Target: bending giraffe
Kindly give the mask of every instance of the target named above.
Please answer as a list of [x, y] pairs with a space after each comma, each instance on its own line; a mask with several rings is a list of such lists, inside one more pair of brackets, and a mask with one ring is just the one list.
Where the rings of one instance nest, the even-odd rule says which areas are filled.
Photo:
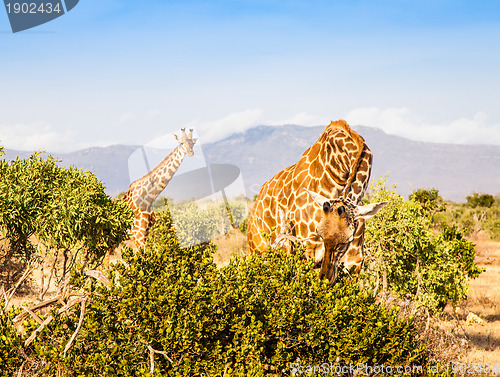
[[[368, 185], [372, 163], [372, 154], [361, 136], [352, 130], [343, 119], [329, 124], [316, 143], [306, 150], [299, 161], [293, 165], [281, 171], [263, 185], [248, 219], [248, 246], [250, 252], [264, 252], [280, 234], [287, 234], [299, 240], [304, 240], [306, 245], [306, 259], [314, 258], [316, 267], [321, 267], [321, 276], [328, 278], [331, 282], [335, 279], [337, 266], [343, 256], [346, 267], [356, 266], [358, 272], [363, 259], [364, 219], [376, 213], [375, 209], [358, 206]], [[266, 238], [263, 233], [271, 234], [271, 239]], [[280, 220], [280, 215], [285, 217], [286, 221]], [[377, 210], [385, 204], [381, 204]]]
[[154, 201], [165, 188], [174, 175], [186, 155], [193, 156], [193, 147], [198, 139], [192, 137], [192, 128], [187, 136], [183, 128], [181, 138], [174, 134], [175, 138], [180, 144], [152, 170], [141, 178], [131, 183], [130, 187], [125, 194], [124, 199], [134, 213], [134, 223], [130, 233], [130, 238], [138, 248], [144, 248], [149, 231], [154, 223], [155, 219], [152, 205]]

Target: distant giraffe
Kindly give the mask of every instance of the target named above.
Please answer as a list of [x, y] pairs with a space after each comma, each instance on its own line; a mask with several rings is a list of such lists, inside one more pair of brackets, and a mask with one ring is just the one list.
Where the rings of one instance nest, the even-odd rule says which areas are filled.
[[152, 207], [154, 201], [165, 188], [174, 175], [186, 155], [193, 156], [193, 147], [197, 139], [193, 139], [192, 134], [192, 128], [187, 136], [183, 128], [181, 138], [174, 134], [174, 136], [180, 144], [152, 170], [141, 178], [131, 183], [129, 188], [124, 197], [125, 201], [133, 211], [135, 217], [130, 238], [138, 248], [144, 248], [149, 231], [155, 220], [154, 213]]
[[[346, 267], [356, 266], [358, 272], [363, 259], [364, 219], [358, 216], [354, 225], [348, 225], [355, 232], [340, 252], [327, 251], [329, 260], [324, 261], [326, 242], [316, 230], [333, 207], [330, 203], [326, 208], [316, 206], [315, 199], [321, 198], [327, 201], [337, 198], [344, 198], [341, 206], [352, 212], [361, 201], [369, 181], [372, 163], [372, 154], [361, 136], [352, 130], [344, 120], [338, 120], [329, 124], [316, 143], [306, 150], [299, 161], [293, 165], [281, 171], [263, 185], [248, 220], [248, 246], [250, 252], [262, 252], [281, 234], [287, 233], [306, 242], [306, 258], [314, 258], [317, 267], [322, 266], [322, 271], [334, 261], [335, 266], [343, 256]], [[262, 232], [272, 235], [269, 241]], [[284, 218], [280, 220], [280, 212]]]

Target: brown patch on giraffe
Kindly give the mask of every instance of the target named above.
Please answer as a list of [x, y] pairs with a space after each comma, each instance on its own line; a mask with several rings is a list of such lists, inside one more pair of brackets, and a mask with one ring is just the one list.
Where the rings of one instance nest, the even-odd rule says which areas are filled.
[[354, 182], [351, 187], [351, 191], [356, 192], [358, 192], [362, 190], [363, 186], [361, 186], [358, 182]]
[[299, 234], [303, 236], [307, 234], [308, 234], [308, 227], [306, 223], [302, 222], [299, 225]]
[[314, 233], [316, 232], [316, 228], [314, 223], [312, 222], [310, 223], [309, 224], [309, 231], [310, 233]]
[[356, 147], [357, 147], [355, 144], [351, 142], [347, 142], [344, 147], [346, 150], [351, 152], [352, 151], [356, 151]]
[[314, 144], [310, 149], [310, 154], [308, 156], [314, 155], [318, 155], [318, 154], [320, 150], [321, 146], [317, 144]]

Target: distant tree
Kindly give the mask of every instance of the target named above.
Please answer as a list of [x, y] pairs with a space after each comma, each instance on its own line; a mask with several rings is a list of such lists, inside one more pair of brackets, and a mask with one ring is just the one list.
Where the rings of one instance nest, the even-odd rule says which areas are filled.
[[419, 203], [426, 214], [431, 216], [431, 219], [435, 213], [445, 211], [446, 209], [446, 205], [443, 201], [443, 198], [439, 194], [439, 190], [434, 188], [428, 189], [421, 188], [412, 192], [409, 196], [409, 200]]
[[466, 197], [467, 203], [467, 205], [473, 208], [480, 207], [489, 208], [494, 204], [495, 200], [494, 196], [489, 194], [485, 194], [473, 193], [473, 195], [469, 196]]

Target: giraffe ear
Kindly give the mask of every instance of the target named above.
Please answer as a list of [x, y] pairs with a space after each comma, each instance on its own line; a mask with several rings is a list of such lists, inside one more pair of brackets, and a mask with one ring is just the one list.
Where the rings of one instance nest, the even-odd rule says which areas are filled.
[[321, 195], [314, 192], [308, 190], [304, 188], [304, 189], [313, 199], [321, 208], [325, 208], [324, 207], [325, 202], [329, 202], [329, 199]]
[[378, 213], [384, 206], [388, 204], [388, 202], [380, 202], [378, 203], [374, 203], [362, 206], [357, 206], [355, 212], [355, 218], [359, 218], [366, 219], [370, 218]]
[[180, 142], [181, 141], [178, 135], [174, 134], [172, 134], [176, 141]]

